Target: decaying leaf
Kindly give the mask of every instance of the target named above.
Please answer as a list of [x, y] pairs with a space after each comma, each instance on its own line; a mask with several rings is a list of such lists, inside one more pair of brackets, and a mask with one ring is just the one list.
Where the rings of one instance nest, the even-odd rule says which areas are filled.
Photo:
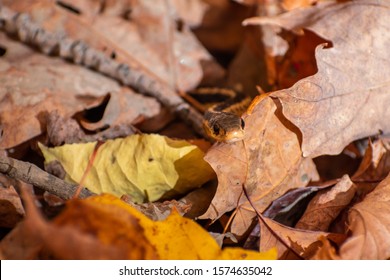
[[389, 67], [389, 55], [390, 41], [388, 16], [390, 3], [386, 1], [364, 0], [365, 1], [329, 2], [324, 2], [306, 9], [297, 9], [275, 18], [260, 18], [248, 20], [245, 23], [275, 24], [284, 28], [296, 30], [307, 29], [332, 42], [332, 46], [319, 46], [316, 50], [318, 73], [313, 76], [301, 80], [289, 89], [274, 92], [271, 96], [280, 100], [283, 107], [283, 114], [302, 131], [302, 147], [303, 155], [307, 157], [313, 157], [325, 154], [339, 154], [344, 147], [354, 140], [384, 132], [390, 132], [390, 111], [386, 109], [390, 101], [389, 90], [389, 71], [378, 71]]
[[311, 201], [307, 207], [305, 212], [301, 218], [295, 226], [295, 228], [316, 231], [328, 231], [329, 226], [339, 214], [342, 210], [346, 208], [353, 198], [356, 192], [356, 187], [346, 174], [334, 187], [320, 191]]
[[297, 135], [294, 130], [279, 113], [277, 107], [271, 98], [265, 97], [258, 102], [254, 101], [250, 110], [244, 117], [246, 125], [246, 134], [243, 141], [230, 144], [219, 144], [210, 149], [205, 158], [214, 169], [218, 177], [218, 189], [209, 209], [201, 218], [207, 218], [216, 219], [226, 212], [236, 208], [236, 215], [232, 224], [232, 232], [241, 236], [247, 230], [255, 216], [254, 210], [242, 193], [244, 184], [248, 192], [251, 200], [259, 212], [264, 211], [270, 204], [274, 200], [291, 189], [303, 187], [312, 179], [316, 180], [318, 175], [310, 158], [302, 158]]
[[[108, 192], [119, 197], [126, 194], [131, 196], [134, 202], [155, 201], [163, 197], [166, 198], [185, 193], [199, 186], [213, 178], [214, 173], [210, 167], [203, 159], [204, 154], [199, 148], [184, 141], [174, 140], [158, 135], [133, 135], [122, 139], [108, 140], [99, 149], [92, 168], [85, 181], [85, 187], [96, 193]], [[68, 175], [68, 179], [76, 183], [80, 181], [84, 173], [96, 143], [92, 143], [66, 145], [54, 148], [47, 148], [40, 145], [42, 151], [44, 155], [46, 164], [56, 160], [60, 162]]]
[[261, 235], [260, 244], [260, 251], [266, 251], [276, 246], [278, 253], [278, 259], [284, 255], [292, 252], [296, 258], [302, 258], [306, 259], [310, 258], [314, 255], [321, 244], [320, 238], [326, 237], [337, 244], [339, 244], [346, 239], [344, 235], [331, 233], [320, 231], [313, 231], [296, 229], [284, 226], [268, 218], [264, 217], [264, 222], [260, 219], [260, 237]]

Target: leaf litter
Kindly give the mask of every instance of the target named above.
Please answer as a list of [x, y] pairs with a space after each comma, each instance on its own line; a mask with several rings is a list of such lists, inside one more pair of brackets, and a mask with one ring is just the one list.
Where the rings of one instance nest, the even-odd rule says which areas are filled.
[[[257, 95], [243, 117], [246, 133], [243, 141], [210, 145], [200, 141], [172, 139], [164, 136], [144, 134], [143, 128], [150, 127], [153, 133], [165, 133], [160, 129], [176, 118], [172, 114], [164, 120], [161, 105], [153, 98], [144, 96], [99, 73], [99, 69], [87, 69], [41, 53], [6, 35], [10, 31], [1, 26], [1, 47], [5, 52], [0, 58], [0, 77], [3, 86], [0, 104], [0, 171], [8, 177], [1, 181], [1, 226], [13, 228], [0, 242], [1, 256], [8, 259], [367, 259], [390, 259], [388, 137], [388, 125], [387, 72], [377, 70], [386, 68], [389, 41], [387, 37], [389, 4], [372, 0], [341, 1], [283, 1], [277, 12], [270, 13], [266, 3], [257, 3], [266, 13], [253, 13], [256, 0], [244, 4], [191, 1], [187, 4], [172, 2], [151, 7], [147, 1], [109, 1], [103, 11], [95, 1], [66, 1], [72, 11], [47, 0], [1, 1], [0, 16], [6, 15], [2, 6], [27, 14], [47, 30], [81, 40], [115, 60], [143, 71], [152, 79], [183, 92], [205, 84], [202, 79], [215, 86], [240, 84], [251, 95]], [[10, 156], [42, 165], [42, 156], [36, 153], [43, 152], [48, 170], [60, 169], [58, 173], [69, 182], [63, 184], [73, 189], [80, 183], [95, 194], [87, 199], [68, 198], [49, 222], [45, 217], [45, 200], [51, 200], [49, 195], [33, 197], [18, 187], [13, 190], [7, 178], [24, 179], [25, 170], [15, 170], [16, 163]], [[227, 49], [233, 57], [230, 67], [223, 69], [210, 54], [224, 47], [213, 42], [217, 36], [204, 33], [211, 24], [223, 24], [223, 14], [236, 11], [223, 36], [230, 40]], [[316, 167], [317, 157], [341, 154], [361, 163], [356, 170], [338, 164], [340, 177], [329, 178]], [[193, 138], [174, 123], [168, 134], [181, 139]], [[240, 18], [253, 27], [230, 28]], [[259, 28], [265, 36], [261, 41], [255, 34]], [[96, 151], [94, 141], [105, 141]], [[19, 193], [23, 193], [24, 209], [18, 199]], [[42, 203], [39, 210], [34, 204], [34, 200]], [[41, 159], [31, 160], [29, 152]], [[204, 152], [192, 144], [200, 144]], [[335, 168], [330, 161], [328, 170]], [[93, 167], [84, 174], [89, 164]]]

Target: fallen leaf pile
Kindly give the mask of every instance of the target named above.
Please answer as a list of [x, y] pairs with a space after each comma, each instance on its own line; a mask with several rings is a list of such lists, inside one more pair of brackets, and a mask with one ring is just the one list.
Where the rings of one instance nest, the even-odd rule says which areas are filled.
[[[280, 0], [273, 4], [268, 1], [193, 0], [189, 1], [104, 1], [2, 0], [0, 4], [0, 228], [5, 229], [0, 242], [0, 256], [6, 259], [217, 259], [221, 260], [276, 259], [390, 259], [390, 110], [389, 83], [390, 2], [373, 0], [327, 1]], [[245, 137], [233, 143], [213, 142], [203, 137], [201, 114], [184, 102], [187, 93], [196, 87], [229, 87], [254, 99], [242, 117], [245, 124]]]

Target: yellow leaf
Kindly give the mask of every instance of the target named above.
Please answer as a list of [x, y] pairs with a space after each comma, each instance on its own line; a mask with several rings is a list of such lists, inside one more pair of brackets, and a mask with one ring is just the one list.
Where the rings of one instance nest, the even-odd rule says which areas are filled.
[[[173, 140], [163, 136], [155, 135], [133, 135], [122, 139], [109, 140], [102, 145], [98, 151], [92, 167], [84, 183], [87, 188], [96, 193], [110, 193], [119, 197], [124, 194], [130, 195], [135, 202], [155, 201], [161, 198], [168, 198], [178, 194], [182, 194], [202, 185], [213, 177], [214, 173], [210, 166], [203, 159], [204, 153], [198, 148], [185, 141]], [[56, 160], [60, 162], [65, 170], [69, 181], [77, 183], [81, 180], [95, 146], [95, 142], [89, 143], [65, 145], [60, 147], [50, 148], [40, 145], [46, 164]]]
[[[276, 259], [277, 254], [275, 249], [262, 253], [242, 249], [230, 248], [222, 250], [220, 248], [212, 236], [199, 225], [190, 219], [182, 217], [174, 210], [165, 221], [153, 221], [132, 207], [121, 200], [110, 195], [102, 195], [91, 197], [85, 200], [98, 204], [107, 205], [111, 205], [113, 209], [118, 208], [124, 209], [139, 221], [139, 225], [143, 228], [143, 233], [146, 238], [155, 249], [160, 259], [182, 259], [186, 260], [193, 259], [235, 259], [239, 260], [250, 259]], [[111, 228], [106, 229], [111, 231]]]
[[277, 252], [276, 247], [272, 248], [266, 252], [261, 253], [240, 248], [227, 248], [223, 249], [221, 253], [218, 257], [217, 259], [222, 260], [273, 260], [277, 259]]

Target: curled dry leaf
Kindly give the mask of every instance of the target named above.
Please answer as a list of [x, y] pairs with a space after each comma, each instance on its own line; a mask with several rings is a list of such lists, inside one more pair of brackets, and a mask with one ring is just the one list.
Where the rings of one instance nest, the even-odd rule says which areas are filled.
[[387, 177], [390, 172], [390, 164], [389, 139], [380, 139], [373, 142], [369, 142], [363, 158], [358, 169], [351, 178], [357, 186], [357, 190], [358, 200], [362, 200], [366, 194], [371, 192], [379, 183]]
[[344, 209], [347, 207], [353, 198], [356, 192], [356, 187], [350, 179], [348, 175], [344, 175], [341, 179], [334, 187], [320, 191], [310, 202], [301, 218], [295, 226], [295, 228], [314, 231], [327, 231], [329, 226], [339, 214]]
[[270, 97], [259, 97], [251, 106], [244, 118], [246, 125], [246, 133], [243, 141], [230, 144], [218, 144], [212, 147], [206, 155], [205, 160], [209, 162], [218, 176], [218, 188], [209, 208], [201, 218], [207, 218], [215, 220], [226, 212], [237, 208], [235, 217], [232, 224], [232, 232], [241, 236], [247, 230], [256, 214], [247, 200], [242, 194], [243, 186], [246, 188], [252, 202], [260, 213], [264, 211], [270, 203], [290, 189], [303, 187], [311, 180], [319, 178], [311, 159], [302, 157], [297, 134], [293, 132], [294, 128], [278, 113], [277, 106]]
[[275, 92], [271, 96], [280, 100], [283, 107], [283, 114], [302, 131], [302, 147], [303, 155], [307, 157], [313, 157], [325, 154], [339, 154], [344, 147], [354, 140], [381, 132], [390, 132], [390, 112], [385, 105], [390, 103], [389, 87], [390, 71], [378, 71], [390, 67], [389, 57], [390, 39], [388, 15], [390, 6], [390, 2], [384, 1], [379, 3], [375, 0], [363, 0], [365, 1], [325, 2], [306, 9], [297, 9], [275, 18], [258, 18], [247, 20], [245, 24], [275, 24], [284, 28], [295, 30], [307, 29], [332, 42], [332, 46], [319, 46], [316, 50], [318, 73], [313, 76], [301, 80], [292, 87], [288, 89]]
[[77, 121], [71, 118], [66, 118], [60, 115], [58, 111], [52, 111], [46, 114], [47, 129], [47, 133], [48, 141], [52, 146], [59, 146], [64, 144], [68, 144], [84, 142], [105, 141], [109, 139], [113, 139], [117, 138], [124, 137], [135, 134], [138, 131], [132, 124], [124, 122], [124, 123], [117, 125], [111, 125], [109, 128], [94, 134], [86, 134], [81, 128]]
[[380, 139], [373, 142], [370, 141], [360, 165], [358, 169], [355, 173], [352, 178], [354, 180], [362, 183], [367, 182], [367, 183], [374, 182], [378, 182], [386, 178], [390, 171], [390, 153], [389, 148], [390, 146], [389, 139]]

